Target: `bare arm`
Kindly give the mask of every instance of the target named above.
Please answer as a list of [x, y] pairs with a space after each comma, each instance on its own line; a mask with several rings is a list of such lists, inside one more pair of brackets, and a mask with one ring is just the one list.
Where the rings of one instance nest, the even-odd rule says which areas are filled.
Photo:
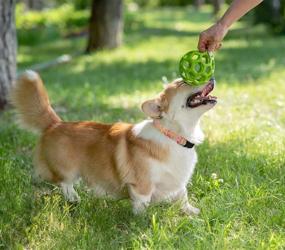
[[202, 32], [199, 39], [198, 48], [201, 51], [213, 51], [219, 49], [221, 45], [223, 39], [227, 33], [230, 26], [244, 15], [263, 1], [264, 0], [234, 0], [226, 12], [220, 20], [215, 24], [208, 29]]
[[229, 28], [232, 24], [243, 16], [252, 9], [262, 2], [264, 0], [234, 0], [226, 12], [220, 20], [219, 22], [225, 26], [225, 27]]

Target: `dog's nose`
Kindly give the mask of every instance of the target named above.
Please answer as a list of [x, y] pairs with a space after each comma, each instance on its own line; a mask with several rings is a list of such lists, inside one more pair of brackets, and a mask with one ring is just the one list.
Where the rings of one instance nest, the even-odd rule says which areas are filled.
[[209, 81], [210, 83], [215, 85], [216, 83], [215, 77], [213, 77], [215, 76], [211, 77]]
[[215, 81], [215, 77], [213, 75], [210, 79], [210, 81]]

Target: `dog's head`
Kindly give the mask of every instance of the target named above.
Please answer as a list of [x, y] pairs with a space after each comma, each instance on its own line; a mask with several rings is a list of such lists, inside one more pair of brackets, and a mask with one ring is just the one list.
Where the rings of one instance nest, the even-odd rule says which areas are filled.
[[182, 79], [177, 79], [165, 87], [164, 91], [161, 92], [157, 98], [152, 99], [145, 101], [142, 105], [142, 109], [144, 113], [148, 116], [152, 118], [163, 118], [173, 122], [177, 123], [183, 127], [194, 123], [198, 121], [201, 116], [207, 111], [214, 107], [217, 101], [215, 97], [209, 95], [214, 88], [215, 81], [213, 78], [203, 85], [198, 87], [188, 85], [184, 83]]

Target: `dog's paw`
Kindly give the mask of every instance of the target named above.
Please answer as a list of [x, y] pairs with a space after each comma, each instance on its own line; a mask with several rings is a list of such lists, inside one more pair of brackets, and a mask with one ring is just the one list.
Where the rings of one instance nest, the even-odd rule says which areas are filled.
[[79, 203], [81, 199], [80, 200], [80, 196], [77, 193], [73, 187], [73, 186], [74, 185], [70, 184], [61, 183], [61, 185], [62, 191], [66, 200], [72, 203]]
[[183, 210], [184, 213], [191, 216], [192, 215], [198, 215], [200, 213], [200, 209], [192, 206], [189, 204], [187, 205], [189, 206], [184, 207]]
[[71, 203], [80, 203], [81, 199], [79, 195], [77, 193], [73, 193], [71, 194], [67, 197], [65, 198]]
[[148, 204], [140, 203], [135, 203], [134, 202], [133, 207], [132, 211], [133, 209], [133, 214], [135, 215], [139, 215], [144, 213]]

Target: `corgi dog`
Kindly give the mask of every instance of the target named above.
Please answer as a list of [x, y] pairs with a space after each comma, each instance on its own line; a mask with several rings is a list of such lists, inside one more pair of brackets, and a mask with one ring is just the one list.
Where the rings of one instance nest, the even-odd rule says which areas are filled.
[[62, 189], [64, 196], [71, 202], [80, 201], [79, 197], [73, 186], [74, 182], [79, 178], [83, 179], [89, 188], [93, 189], [96, 195], [117, 198], [130, 198], [134, 213], [141, 213], [150, 203], [162, 201], [180, 201], [181, 210], [187, 214], [198, 214], [200, 210], [189, 204], [187, 192], [187, 185], [190, 180], [197, 162], [197, 155], [195, 151], [195, 146], [201, 143], [204, 137], [199, 125], [199, 120], [204, 113], [214, 107], [217, 101], [216, 97], [209, 95], [214, 88], [214, 78], [201, 86], [195, 87], [184, 83], [182, 79], [177, 79], [165, 86], [164, 90], [156, 97], [142, 103], [141, 110], [150, 118], [136, 124], [122, 123], [106, 124], [90, 121], [64, 122], [55, 112], [50, 104], [47, 92], [39, 75], [33, 71], [26, 71], [15, 83], [10, 92], [11, 101], [17, 110], [21, 124], [25, 127], [39, 132], [39, 140], [35, 149], [34, 164], [36, 174], [43, 179], [59, 185]]

